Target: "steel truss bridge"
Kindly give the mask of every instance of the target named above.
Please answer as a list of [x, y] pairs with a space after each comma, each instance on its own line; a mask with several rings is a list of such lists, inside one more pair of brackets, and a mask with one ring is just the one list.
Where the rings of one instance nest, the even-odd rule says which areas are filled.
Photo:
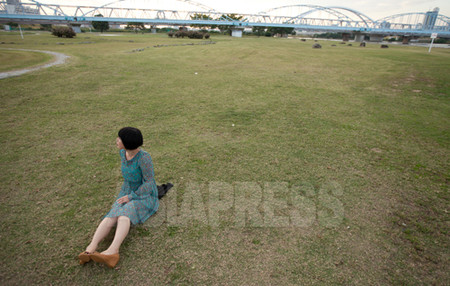
[[[154, 7], [157, 0], [138, 1], [134, 0], [118, 0], [99, 6], [85, 6], [50, 4], [35, 0], [2, 0], [0, 4], [0, 23], [57, 24], [80, 25], [89, 25], [93, 21], [106, 21], [112, 24], [126, 24], [132, 22], [138, 22], [153, 26], [186, 26], [197, 25], [212, 26], [225, 25], [240, 29], [248, 27], [283, 27], [306, 31], [327, 32], [356, 33], [375, 35], [428, 36], [435, 32], [441, 37], [450, 38], [450, 18], [439, 13], [439, 9], [427, 12], [417, 12], [393, 15], [381, 19], [375, 20], [364, 14], [353, 9], [342, 7], [327, 7], [315, 5], [292, 5], [279, 7], [253, 14], [238, 13], [234, 14], [224, 13], [202, 4], [191, 0], [170, 0], [162, 1], [166, 4], [172, 2], [177, 9], [161, 8]], [[95, 17], [100, 14], [104, 17]]]

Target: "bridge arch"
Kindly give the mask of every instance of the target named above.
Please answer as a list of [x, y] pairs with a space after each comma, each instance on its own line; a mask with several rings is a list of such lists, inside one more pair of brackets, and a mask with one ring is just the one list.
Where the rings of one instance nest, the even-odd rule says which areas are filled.
[[[414, 12], [410, 13], [405, 13], [397, 14], [393, 15], [378, 19], [376, 22], [379, 22], [391, 20], [391, 21], [395, 19], [406, 17], [416, 16], [417, 17], [425, 16], [428, 13], [420, 12]], [[442, 21], [448, 24], [450, 24], [450, 17], [440, 14], [438, 14], [437, 19]]]
[[[351, 32], [355, 31], [378, 34], [428, 36], [434, 33], [438, 33], [440, 37], [450, 37], [450, 18], [440, 14], [438, 9], [424, 13], [409, 13], [393, 15], [374, 21], [366, 15], [355, 10], [338, 6], [327, 7], [315, 5], [293, 5], [277, 7], [255, 14], [236, 14], [243, 18], [239, 20], [231, 19], [226, 13], [217, 11], [194, 0], [101, 0], [107, 3], [100, 6], [79, 5], [79, 1], [69, 0], [63, 4], [52, 4], [53, 0], [25, 0], [18, 5], [11, 4], [3, 0], [0, 3], [0, 22], [40, 23], [85, 24], [99, 20], [121, 25], [130, 22], [143, 22], [149, 25], [188, 25], [192, 24], [217, 25], [222, 22], [226, 25], [276, 27], [285, 27], [316, 31]], [[93, 18], [97, 14], [102, 14], [104, 18]], [[134, 2], [137, 6], [131, 7]], [[202, 17], [196, 18], [200, 13]]]
[[346, 20], [348, 21], [355, 20], [341, 12], [339, 11], [341, 10], [349, 12], [354, 15], [358, 17], [365, 25], [368, 28], [372, 26], [375, 21], [373, 20], [368, 16], [362, 13], [352, 9], [343, 7], [335, 6], [331, 6], [333, 7], [321, 7], [315, 8], [309, 11], [297, 16], [299, 18], [303, 18], [307, 15], [314, 13], [314, 12], [323, 10], [324, 11], [330, 13], [343, 15], [346, 17], [340, 18], [338, 19], [341, 20]]
[[442, 31], [448, 32], [450, 27], [450, 17], [436, 13], [430, 27], [430, 22], [429, 17], [434, 15], [429, 12], [413, 12], [411, 13], [405, 13], [397, 14], [378, 19], [376, 22], [377, 28], [398, 29], [403, 29], [407, 28], [421, 30], [426, 30], [431, 28], [437, 32]]
[[[327, 14], [327, 19], [336, 21], [336, 23], [346, 23], [349, 25], [358, 26], [363, 26], [369, 28], [373, 26], [375, 22], [372, 18], [358, 11], [349, 8], [337, 6], [325, 6], [302, 4], [296, 5], [289, 5], [272, 8], [268, 10], [258, 13], [261, 15], [268, 15], [283, 10], [292, 10], [290, 11], [291, 15], [295, 9], [300, 10], [304, 10], [299, 13], [292, 15], [287, 19], [286, 23], [298, 23], [306, 20], [308, 15], [323, 12]], [[358, 22], [364, 23], [361, 25]]]
[[[306, 13], [314, 11], [319, 8], [323, 8], [323, 6], [314, 5], [306, 4], [299, 4], [295, 5], [289, 5], [272, 8], [268, 10], [260, 12], [259, 13], [259, 14], [264, 15], [280, 10], [294, 8], [304, 9], [302, 8], [311, 9], [304, 12], [300, 14], [294, 14], [296, 15], [291, 18], [296, 18], [300, 15], [302, 15]], [[345, 17], [345, 15], [339, 12], [330, 9], [329, 13], [337, 17], [337, 18], [344, 17]], [[286, 16], [290, 16], [288, 15], [283, 15]]]

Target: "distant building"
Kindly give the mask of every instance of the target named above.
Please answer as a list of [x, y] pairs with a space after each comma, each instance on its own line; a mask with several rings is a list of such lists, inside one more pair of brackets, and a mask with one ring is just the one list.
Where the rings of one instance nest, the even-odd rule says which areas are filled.
[[432, 30], [434, 27], [439, 13], [440, 9], [436, 7], [433, 11], [430, 11], [426, 12], [425, 18], [423, 24], [423, 29], [428, 30]]
[[6, 10], [0, 11], [0, 13], [17, 14], [28, 14], [39, 15], [39, 8], [35, 8], [24, 6], [21, 2], [21, 0], [7, 0], [6, 3]]

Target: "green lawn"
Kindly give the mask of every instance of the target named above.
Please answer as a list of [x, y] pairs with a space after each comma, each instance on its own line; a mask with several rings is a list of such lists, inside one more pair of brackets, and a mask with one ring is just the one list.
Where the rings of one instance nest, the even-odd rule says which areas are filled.
[[[38, 284], [43, 285], [327, 285], [446, 284], [450, 279], [449, 243], [450, 49], [433, 49], [397, 46], [381, 49], [379, 44], [370, 44], [365, 48], [321, 41], [322, 49], [312, 49], [313, 41], [302, 42], [298, 39], [212, 37], [213, 44], [198, 45], [199, 40], [171, 39], [164, 35], [124, 34], [116, 37], [82, 34], [73, 39], [58, 39], [49, 34], [25, 35], [24, 41], [16, 34], [0, 33], [0, 48], [40, 49], [65, 53], [72, 57], [64, 64], [13, 78], [0, 80], [1, 139], [0, 248], [0, 285]], [[86, 247], [103, 215], [109, 210], [121, 185], [120, 163], [115, 144], [116, 132], [123, 126], [136, 126], [144, 132], [144, 149], [152, 154], [157, 183], [173, 182], [175, 186], [162, 201], [160, 211], [143, 225], [132, 228], [121, 250], [121, 260], [115, 270], [91, 263], [80, 267], [75, 257]], [[24, 57], [10, 57], [0, 49], [0, 71], [27, 64]], [[215, 195], [220, 195], [220, 202], [210, 203]], [[278, 216], [271, 222], [270, 209]], [[246, 207], [249, 211], [247, 220], [242, 216]], [[212, 214], [217, 214], [218, 224], [213, 223]]]

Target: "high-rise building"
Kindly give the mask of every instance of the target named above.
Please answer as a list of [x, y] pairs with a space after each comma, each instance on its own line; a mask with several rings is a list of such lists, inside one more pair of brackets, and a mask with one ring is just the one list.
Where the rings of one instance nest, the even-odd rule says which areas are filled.
[[423, 29], [427, 30], [431, 30], [434, 28], [440, 9], [437, 7], [430, 11], [426, 12], [425, 18], [423, 24]]

